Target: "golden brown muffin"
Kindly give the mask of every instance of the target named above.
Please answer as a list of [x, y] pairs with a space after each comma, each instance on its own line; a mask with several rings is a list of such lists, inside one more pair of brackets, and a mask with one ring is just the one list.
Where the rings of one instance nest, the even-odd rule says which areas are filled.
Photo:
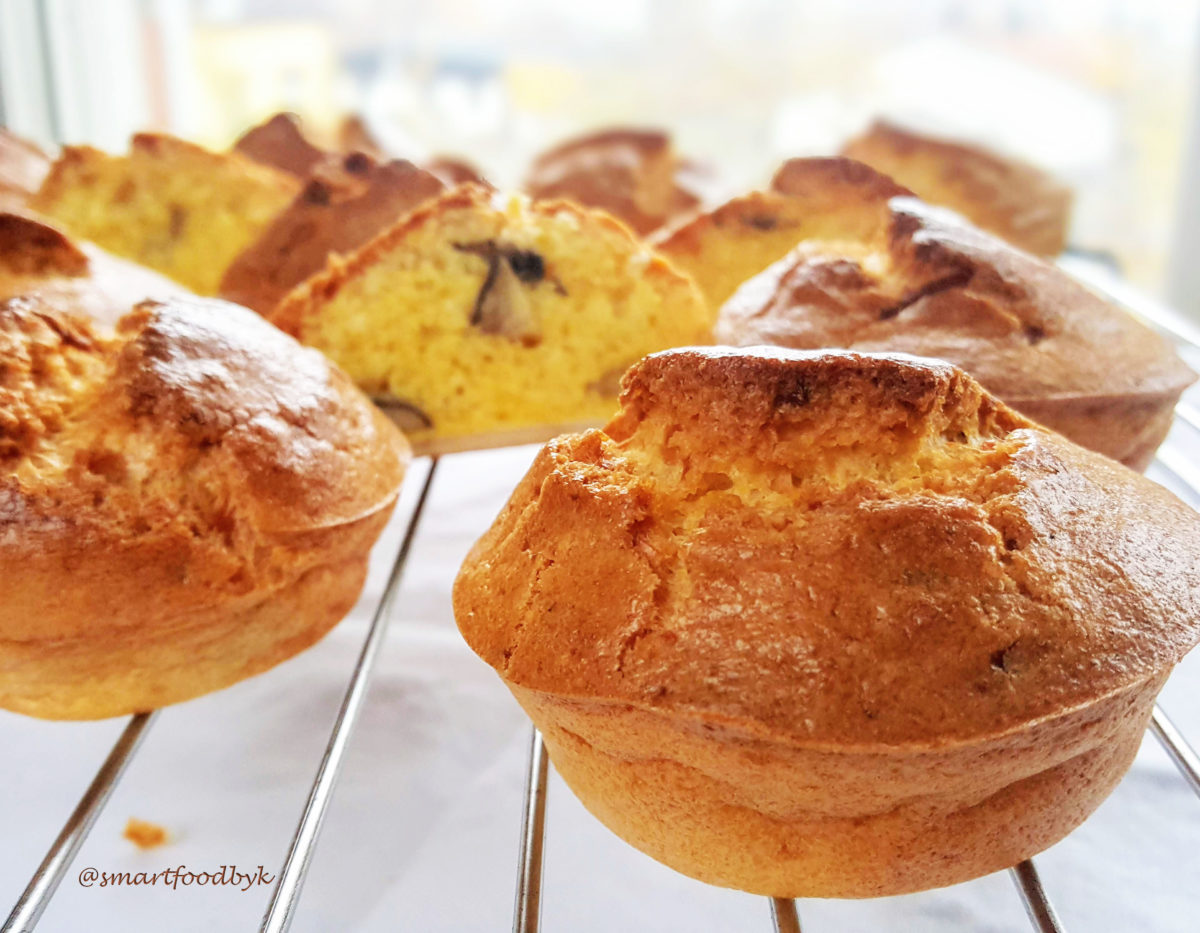
[[[859, 198], [852, 186], [841, 186], [839, 212], [827, 215], [826, 228], [747, 283], [723, 306], [716, 331], [719, 342], [742, 346], [769, 344], [798, 348], [845, 347], [866, 351], [890, 350], [942, 358], [961, 366], [1006, 403], [1077, 442], [1140, 470], [1146, 468], [1170, 427], [1174, 405], [1195, 376], [1164, 339], [1057, 268], [967, 224], [953, 214], [908, 197], [881, 199], [871, 186]], [[796, 196], [801, 209], [809, 202]]]
[[233, 149], [258, 163], [272, 167], [302, 179], [306, 178], [319, 164], [327, 159], [330, 153], [310, 140], [303, 131], [299, 117], [291, 113], [279, 113], [248, 130], [235, 142]]
[[863, 209], [863, 203], [884, 205], [889, 198], [910, 192], [861, 163], [845, 159], [807, 159], [805, 177], [795, 176], [789, 196], [773, 191], [748, 193], [650, 238], [651, 244], [695, 280], [715, 313], [743, 282], [757, 274], [805, 239], [824, 237], [850, 229], [857, 238], [870, 236], [879, 218]]
[[[999, 155], [983, 147], [919, 134], [881, 120], [844, 145], [842, 155], [866, 163], [905, 186], [928, 203], [952, 208], [981, 228], [990, 231], [1018, 247], [1036, 255], [1056, 256], [1066, 247], [1073, 194], [1069, 188], [1041, 169], [1019, 160]], [[792, 161], [782, 165], [771, 184], [779, 191], [789, 192]]]
[[155, 134], [136, 134], [129, 155], [113, 156], [87, 146], [65, 147], [30, 206], [65, 227], [71, 234], [93, 241], [102, 248], [163, 273], [200, 295], [215, 295], [226, 267], [298, 193], [301, 182], [287, 174], [257, 163], [237, 153], [215, 153], [176, 138]]
[[90, 719], [133, 713], [196, 697], [265, 670], [316, 642], [353, 607], [362, 586], [370, 547], [388, 519], [410, 453], [404, 439], [341, 373], [245, 308], [196, 299], [143, 303], [121, 320], [114, 335], [100, 335], [90, 323], [34, 298], [0, 302], [0, 577], [0, 707], [51, 719]]
[[100, 326], [111, 326], [136, 303], [149, 298], [165, 299], [189, 294], [181, 286], [140, 266], [112, 256], [89, 243], [73, 241], [55, 227], [27, 215], [0, 212], [0, 300], [20, 296], [37, 296], [47, 304], [89, 317]]
[[694, 177], [700, 170], [697, 164], [682, 160], [674, 150], [669, 134], [660, 131], [619, 128], [600, 131], [566, 141], [539, 156], [532, 165], [524, 189], [534, 198], [564, 198], [584, 205], [603, 209], [624, 221], [639, 235], [645, 235], [699, 208], [703, 199]]
[[299, 195], [227, 269], [220, 286], [220, 295], [267, 315], [287, 292], [323, 268], [331, 255], [351, 253], [413, 208], [443, 192], [445, 186], [435, 176], [403, 160], [379, 164], [361, 152], [334, 158], [319, 165]]
[[282, 300], [270, 320], [305, 343], [323, 351], [400, 420], [419, 451], [448, 450], [544, 440], [571, 425], [601, 424], [615, 403], [619, 376], [632, 362], [657, 349], [711, 341], [711, 318], [693, 283], [637, 240], [626, 226], [603, 212], [586, 210], [567, 202], [534, 202], [466, 185], [418, 208], [346, 260], [337, 259]]
[[467, 557], [453, 591], [456, 619], [469, 645], [498, 672], [540, 729], [556, 768], [586, 806], [611, 829], [653, 858], [703, 881], [772, 896], [860, 897], [889, 895], [956, 883], [1015, 864], [1057, 841], [1086, 817], [1115, 786], [1137, 752], [1155, 696], [1173, 665], [1200, 639], [1200, 517], [1158, 485], [1019, 416], [950, 364], [898, 355], [711, 348], [668, 351], [648, 358], [625, 375], [621, 411], [604, 430], [558, 438], [544, 449], [496, 521]]
[[51, 163], [49, 156], [33, 143], [18, 136], [0, 126], [0, 211], [22, 210], [37, 190], [50, 169]]

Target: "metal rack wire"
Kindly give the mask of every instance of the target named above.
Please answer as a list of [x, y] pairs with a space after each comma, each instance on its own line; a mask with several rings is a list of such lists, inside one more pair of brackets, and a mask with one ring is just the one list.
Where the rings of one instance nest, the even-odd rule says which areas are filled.
[[[260, 933], [286, 933], [295, 916], [307, 873], [353, 731], [366, 698], [374, 666], [386, 632], [389, 616], [436, 475], [437, 457], [430, 460], [386, 584], [369, 628], [260, 928]], [[132, 716], [22, 893], [0, 933], [32, 933], [107, 800], [158, 715], [157, 711]], [[535, 933], [539, 930], [548, 778], [548, 757], [539, 733], [534, 728], [529, 745], [513, 924], [514, 933]], [[1086, 280], [1177, 341], [1200, 351], [1200, 332], [1162, 308], [1072, 265], [1071, 272]], [[1009, 870], [1034, 929], [1040, 933], [1063, 933], [1064, 929], [1043, 886], [1033, 860], [1027, 860]], [[1196, 794], [1200, 797], [1200, 758], [1166, 714], [1156, 705], [1148, 730], [1155, 736]], [[1166, 444], [1155, 462], [1200, 499], [1200, 472], [1178, 451]], [[773, 929], [779, 933], [802, 933], [796, 902], [776, 897], [768, 900]], [[1178, 406], [1175, 420], [1200, 435], [1200, 409], [1186, 402]]]

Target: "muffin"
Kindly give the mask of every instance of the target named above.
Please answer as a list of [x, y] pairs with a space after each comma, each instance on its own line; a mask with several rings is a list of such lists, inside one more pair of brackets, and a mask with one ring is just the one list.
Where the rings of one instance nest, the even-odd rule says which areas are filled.
[[[715, 313], [742, 283], [782, 257], [804, 239], [827, 237], [829, 230], [841, 232], [853, 224], [857, 237], [868, 237], [879, 219], [861, 208], [860, 201], [883, 206], [891, 197], [910, 193], [886, 177], [850, 159], [808, 159], [804, 178], [795, 177], [789, 194], [756, 191], [732, 199], [718, 207], [650, 238], [651, 245], [694, 279]], [[851, 204], [844, 204], [848, 191], [852, 194]]]
[[290, 175], [254, 162], [237, 153], [215, 153], [167, 135], [136, 134], [129, 155], [113, 156], [87, 146], [66, 146], [30, 206], [64, 227], [68, 232], [164, 274], [200, 295], [214, 295], [230, 262], [263, 231], [269, 222], [293, 200], [301, 183]]
[[261, 164], [271, 167], [305, 180], [317, 166], [328, 158], [329, 152], [309, 139], [304, 133], [299, 117], [291, 113], [277, 113], [262, 123], [251, 128], [241, 135], [233, 146], [233, 150]]
[[85, 319], [34, 297], [0, 302], [0, 577], [6, 582], [0, 604], [0, 707], [47, 719], [90, 719], [128, 714], [186, 700], [265, 670], [313, 644], [350, 610], [360, 593], [371, 546], [387, 521], [410, 453], [401, 435], [341, 373], [246, 309], [200, 298], [143, 303], [121, 320], [113, 334], [101, 334]]
[[1015, 864], [1054, 843], [1081, 822], [1114, 787], [1135, 757], [1156, 696], [1172, 667], [1200, 638], [1200, 517], [1158, 485], [1021, 417], [950, 364], [900, 355], [711, 348], [668, 351], [648, 358], [625, 375], [620, 411], [604, 430], [558, 438], [548, 445], [462, 567], [453, 592], [456, 618], [467, 643], [496, 670], [541, 731], [555, 767], [587, 808], [619, 836], [674, 869], [707, 882], [775, 897], [861, 897], [891, 895], [961, 882]]
[[444, 450], [545, 439], [570, 424], [601, 423], [614, 405], [620, 373], [649, 351], [711, 340], [711, 319], [692, 282], [635, 239], [625, 226], [605, 214], [562, 202], [533, 202], [466, 185], [421, 206], [346, 260], [337, 259], [282, 300], [270, 320], [305, 343], [323, 351], [402, 422], [418, 450]]
[[[1025, 162], [989, 151], [984, 147], [920, 134], [881, 120], [872, 124], [865, 132], [846, 143], [841, 154], [869, 165], [910, 189], [928, 203], [951, 208], [980, 227], [1035, 255], [1056, 256], [1066, 247], [1073, 194], [1069, 188], [1044, 171]], [[771, 184], [775, 189], [788, 193], [792, 162], [782, 165]]]
[[333, 157], [317, 166], [302, 191], [228, 267], [219, 286], [221, 296], [267, 315], [288, 291], [324, 268], [330, 255], [351, 253], [419, 204], [440, 194], [445, 188], [435, 176], [403, 160], [379, 164], [365, 154], [355, 153], [342, 157]]
[[1169, 430], [1175, 403], [1195, 377], [1168, 342], [1120, 309], [1081, 286], [1061, 270], [963, 222], [958, 216], [907, 197], [880, 200], [873, 185], [861, 192], [843, 184], [839, 194], [841, 207], [819, 236], [810, 236], [780, 261], [742, 285], [721, 310], [715, 333], [719, 342], [742, 346], [769, 344], [797, 348], [844, 347], [867, 351], [899, 351], [945, 359], [967, 370], [990, 391], [1027, 416], [1135, 469], [1145, 469]]
[[164, 299], [189, 294], [181, 286], [149, 270], [110, 255], [89, 243], [72, 240], [55, 227], [27, 215], [0, 212], [0, 301], [16, 296], [37, 296], [46, 304], [87, 316], [100, 327], [111, 326], [137, 302], [150, 298]]
[[37, 191], [50, 168], [51, 160], [38, 146], [0, 127], [0, 211], [22, 210], [32, 195]]
[[539, 156], [532, 165], [524, 189], [534, 198], [564, 198], [583, 205], [604, 209], [625, 222], [640, 235], [645, 235], [697, 209], [702, 205], [705, 170], [696, 163], [683, 159], [675, 152], [669, 135], [661, 131], [618, 128], [591, 133], [562, 143]]

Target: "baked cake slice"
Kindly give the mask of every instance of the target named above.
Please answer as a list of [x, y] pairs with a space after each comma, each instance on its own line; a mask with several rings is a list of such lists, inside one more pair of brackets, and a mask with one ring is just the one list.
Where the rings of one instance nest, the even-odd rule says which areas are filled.
[[217, 153], [167, 135], [136, 134], [127, 155], [111, 155], [88, 146], [66, 146], [30, 206], [65, 227], [71, 233], [173, 278], [198, 294], [215, 295], [226, 267], [294, 197], [301, 185], [297, 179], [234, 153]]
[[601, 423], [614, 409], [621, 373], [647, 352], [680, 345], [711, 342], [711, 318], [694, 284], [609, 215], [560, 201], [535, 202], [470, 185], [457, 188], [412, 212], [350, 258], [331, 260], [327, 269], [290, 293], [270, 317], [278, 326], [331, 357], [401, 420], [419, 449], [449, 450], [545, 438], [565, 424]]

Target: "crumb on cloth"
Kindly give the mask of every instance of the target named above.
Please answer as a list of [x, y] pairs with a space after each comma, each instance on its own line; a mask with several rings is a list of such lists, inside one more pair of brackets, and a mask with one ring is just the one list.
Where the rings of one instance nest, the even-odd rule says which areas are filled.
[[123, 832], [123, 836], [142, 849], [149, 849], [162, 845], [168, 841], [168, 834], [165, 828], [157, 824], [131, 817], [128, 821]]

